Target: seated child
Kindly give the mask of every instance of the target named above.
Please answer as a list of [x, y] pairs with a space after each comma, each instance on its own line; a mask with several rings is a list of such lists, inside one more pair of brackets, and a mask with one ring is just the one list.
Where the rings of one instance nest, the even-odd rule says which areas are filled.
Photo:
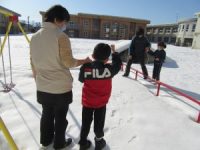
[[[100, 150], [106, 146], [106, 142], [103, 137], [104, 137], [104, 130], [103, 132], [104, 127], [106, 112], [106, 104], [107, 104], [111, 94], [112, 84], [112, 79], [119, 71], [121, 67], [122, 62], [117, 52], [115, 52], [114, 45], [109, 46], [108, 44], [100, 43], [94, 47], [93, 55], [94, 61], [89, 63], [84, 64], [80, 69], [79, 81], [83, 83], [82, 94], [82, 125], [81, 129], [79, 145], [80, 145], [80, 150], [85, 150], [89, 148], [91, 144], [91, 141], [87, 139], [90, 129], [91, 124], [93, 119], [94, 118], [95, 150]], [[107, 62], [111, 53], [111, 46], [112, 48], [112, 63], [108, 64]]]

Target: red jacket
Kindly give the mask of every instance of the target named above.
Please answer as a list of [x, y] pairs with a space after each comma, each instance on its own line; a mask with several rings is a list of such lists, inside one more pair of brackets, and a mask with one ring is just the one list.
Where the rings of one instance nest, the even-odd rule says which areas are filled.
[[84, 83], [82, 91], [82, 103], [84, 107], [93, 108], [99, 108], [104, 106], [107, 104], [111, 94], [112, 86], [112, 79], [119, 71], [121, 67], [122, 62], [117, 53], [114, 53], [112, 56], [112, 64], [104, 64], [103, 62], [99, 61], [93, 61], [95, 62], [85, 64], [81, 67], [79, 75], [79, 81]]

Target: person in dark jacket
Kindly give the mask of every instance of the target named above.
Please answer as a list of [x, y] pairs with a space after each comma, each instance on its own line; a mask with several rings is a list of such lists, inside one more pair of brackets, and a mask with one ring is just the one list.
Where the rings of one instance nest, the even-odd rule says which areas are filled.
[[[121, 67], [122, 62], [118, 54], [114, 49], [114, 45], [109, 46], [108, 44], [100, 43], [95, 46], [93, 53], [94, 62], [84, 64], [80, 69], [79, 77], [79, 81], [83, 83], [82, 94], [82, 125], [81, 129], [79, 145], [80, 145], [80, 150], [84, 150], [89, 148], [92, 142], [86, 139], [89, 133], [91, 124], [94, 117], [94, 122], [95, 144], [95, 150], [100, 150], [106, 146], [106, 142], [103, 137], [104, 137], [104, 132], [103, 130], [105, 121], [106, 109], [106, 104], [107, 104], [111, 94], [112, 84], [112, 79], [119, 71]], [[107, 63], [111, 52], [112, 48], [112, 63], [110, 64]]]
[[145, 64], [145, 58], [147, 57], [146, 53], [146, 49], [147, 51], [150, 47], [150, 44], [148, 40], [144, 35], [144, 30], [143, 28], [139, 28], [137, 32], [136, 31], [136, 36], [132, 39], [129, 49], [129, 56], [125, 72], [126, 73], [122, 76], [128, 76], [130, 72], [130, 68], [133, 62], [134, 61], [138, 61], [140, 63], [142, 70], [144, 78], [145, 80], [148, 76], [148, 72]]
[[154, 65], [152, 78], [157, 81], [161, 80], [160, 79], [160, 74], [162, 66], [163, 63], [166, 58], [166, 52], [163, 50], [166, 48], [166, 44], [163, 42], [159, 42], [157, 46], [158, 46], [158, 49], [155, 51], [154, 52], [151, 50], [148, 51], [149, 54], [154, 56]]

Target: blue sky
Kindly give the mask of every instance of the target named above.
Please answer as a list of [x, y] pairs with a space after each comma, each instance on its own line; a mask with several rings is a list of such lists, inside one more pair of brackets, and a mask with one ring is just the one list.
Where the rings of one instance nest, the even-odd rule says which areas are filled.
[[195, 12], [200, 12], [200, 0], [55, 0], [0, 0], [0, 5], [13, 10], [22, 15], [21, 20], [27, 20], [27, 17], [30, 16], [30, 20], [41, 21], [41, 17], [38, 11], [45, 11], [50, 7], [55, 4], [60, 4], [67, 8], [71, 14], [76, 14], [79, 12], [97, 14], [109, 15], [136, 18], [151, 20], [151, 24], [156, 24], [175, 23], [177, 19], [181, 19], [194, 17]]

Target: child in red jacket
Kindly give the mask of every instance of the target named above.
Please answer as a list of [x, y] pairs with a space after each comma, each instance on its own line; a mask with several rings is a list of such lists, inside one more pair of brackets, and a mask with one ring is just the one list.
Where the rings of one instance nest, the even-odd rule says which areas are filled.
[[[82, 124], [79, 143], [80, 145], [80, 150], [84, 150], [88, 149], [91, 145], [91, 141], [87, 140], [87, 137], [89, 133], [91, 124], [94, 117], [94, 122], [95, 144], [95, 150], [100, 150], [106, 146], [106, 142], [103, 137], [105, 132], [103, 131], [104, 127], [106, 111], [106, 104], [107, 104], [111, 94], [112, 84], [112, 79], [119, 71], [121, 67], [122, 63], [118, 53], [115, 52], [114, 45], [109, 46], [108, 44], [101, 43], [96, 45], [94, 49], [93, 54], [94, 61], [90, 63], [85, 64], [80, 68], [79, 81], [84, 83], [82, 90], [82, 106], [83, 104], [82, 113]], [[112, 48], [112, 63], [108, 64], [107, 62], [111, 53]]]

